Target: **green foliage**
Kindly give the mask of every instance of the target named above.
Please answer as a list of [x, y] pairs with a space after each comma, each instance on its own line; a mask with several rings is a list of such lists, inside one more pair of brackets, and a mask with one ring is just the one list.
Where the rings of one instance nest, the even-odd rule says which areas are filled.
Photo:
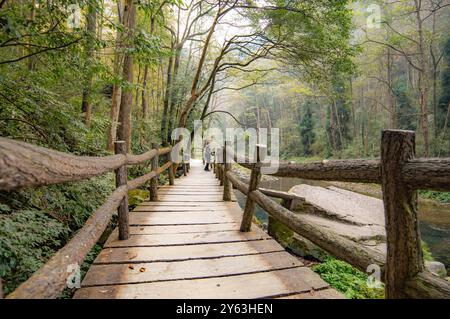
[[450, 192], [443, 192], [427, 190], [419, 190], [419, 193], [420, 197], [429, 199], [437, 201], [443, 203], [450, 203]]
[[76, 230], [80, 228], [95, 209], [101, 205], [114, 187], [111, 173], [106, 176], [82, 182], [36, 188], [38, 189], [7, 193], [0, 191], [0, 275], [3, 279], [6, 294], [13, 291], [16, 287], [44, 264], [57, 250], [63, 246]]
[[146, 190], [136, 189], [128, 192], [128, 202], [130, 207], [135, 207], [142, 202], [148, 199], [149, 197], [149, 191]]
[[282, 46], [284, 50], [279, 54], [288, 63], [301, 72], [303, 77], [308, 80], [318, 82], [325, 79], [332, 69], [339, 64], [341, 72], [346, 73], [353, 69], [353, 64], [350, 58], [356, 51], [355, 47], [351, 46], [349, 42], [352, 23], [352, 13], [348, 6], [349, 1], [329, 1], [325, 0], [311, 1], [291, 2], [272, 0], [267, 3], [276, 6], [286, 6], [294, 10], [271, 10], [263, 11], [261, 19], [270, 20], [268, 35], [278, 40], [282, 34], [283, 41]]
[[368, 275], [358, 270], [345, 262], [330, 257], [325, 260], [325, 262], [312, 267], [313, 271], [319, 274], [323, 280], [324, 280], [337, 290], [345, 294], [347, 298], [354, 299], [377, 299], [384, 298], [384, 288], [368, 288], [367, 283]]
[[24, 281], [43, 265], [48, 258], [61, 246], [69, 233], [68, 227], [49, 216], [44, 211], [34, 210], [21, 210], [8, 214], [2, 213], [0, 216], [0, 276], [4, 281], [4, 285], [5, 293], [9, 293], [22, 282]]
[[431, 252], [428, 245], [423, 241], [421, 241], [421, 245], [423, 256], [424, 261], [432, 261], [434, 260], [432, 256]]

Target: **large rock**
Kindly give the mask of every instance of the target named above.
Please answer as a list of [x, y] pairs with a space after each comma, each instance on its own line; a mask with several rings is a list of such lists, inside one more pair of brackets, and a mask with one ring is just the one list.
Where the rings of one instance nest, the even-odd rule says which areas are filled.
[[425, 266], [428, 271], [435, 275], [440, 277], [445, 278], [447, 274], [447, 271], [445, 266], [443, 263], [436, 261], [425, 261]]
[[292, 208], [294, 212], [298, 213], [312, 222], [331, 231], [354, 241], [367, 249], [375, 250], [386, 255], [386, 243], [385, 224], [383, 202], [378, 199], [338, 188], [333, 186], [327, 188], [303, 184], [292, 187], [289, 191], [305, 199], [299, 202]]

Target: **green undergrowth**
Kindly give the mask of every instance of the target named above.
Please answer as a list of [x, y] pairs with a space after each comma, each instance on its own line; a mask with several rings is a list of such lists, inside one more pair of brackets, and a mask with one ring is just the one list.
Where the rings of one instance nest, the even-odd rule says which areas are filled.
[[37, 270], [59, 249], [64, 246], [77, 230], [81, 228], [87, 219], [105, 200], [114, 188], [113, 174], [106, 175], [85, 181], [42, 187], [15, 192], [0, 192], [0, 276], [3, 281], [3, 287], [5, 294], [12, 292], [19, 284], [26, 280]]
[[137, 206], [142, 202], [148, 199], [149, 197], [149, 192], [148, 190], [136, 189], [134, 190], [130, 190], [128, 193], [128, 202], [130, 209], [132, 209]]
[[372, 288], [368, 287], [368, 275], [365, 273], [358, 270], [349, 264], [345, 262], [329, 256], [323, 263], [313, 266], [312, 270], [320, 275], [321, 278], [328, 283], [333, 288], [344, 294], [348, 299], [380, 299], [384, 298], [384, 288], [383, 284], [380, 288]]
[[[368, 275], [345, 262], [334, 258], [328, 255], [322, 263], [312, 266], [312, 270], [320, 275], [322, 279], [329, 283], [331, 287], [343, 293], [347, 298], [354, 299], [384, 299], [384, 286], [382, 283], [380, 288], [374, 288], [368, 287]], [[423, 254], [423, 259], [426, 261], [432, 261], [434, 260], [427, 244], [422, 241], [421, 243]]]
[[427, 190], [420, 190], [419, 192], [419, 196], [422, 198], [430, 199], [441, 203], [450, 203], [450, 192], [443, 192]]

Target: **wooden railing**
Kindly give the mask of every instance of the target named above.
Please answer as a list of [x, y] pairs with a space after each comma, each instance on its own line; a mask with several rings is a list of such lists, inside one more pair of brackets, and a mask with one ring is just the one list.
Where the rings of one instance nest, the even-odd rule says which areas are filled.
[[[116, 175], [116, 188], [108, 198], [88, 219], [84, 225], [67, 244], [52, 256], [47, 263], [43, 266], [6, 298], [57, 298], [66, 286], [68, 274], [67, 270], [70, 265], [80, 265], [107, 227], [114, 213], [118, 212], [119, 239], [127, 239], [129, 235], [128, 206], [128, 191], [140, 187], [150, 180], [150, 200], [157, 201], [157, 178], [163, 172], [168, 170], [169, 182], [173, 186], [175, 177], [174, 166], [171, 157], [171, 147], [158, 148], [156, 144], [152, 144], [152, 150], [140, 155], [127, 154], [125, 150], [125, 144], [122, 140], [115, 143], [115, 155], [100, 157], [94, 157], [76, 156], [0, 137], [0, 190], [9, 191], [26, 187], [47, 185], [86, 179], [104, 174], [114, 170]], [[128, 180], [127, 166], [142, 164], [151, 160], [151, 172], [132, 180]], [[165, 164], [159, 166], [159, 156], [166, 156]]]
[[[450, 298], [450, 283], [425, 271], [417, 218], [417, 189], [425, 189], [450, 191], [450, 158], [428, 159], [415, 159], [415, 135], [413, 131], [387, 130], [382, 132], [381, 147], [381, 158], [376, 160], [334, 160], [303, 164], [292, 164], [280, 163], [278, 170], [270, 175], [281, 177], [296, 177], [305, 179], [370, 183], [379, 183], [382, 187], [385, 214], [387, 249], [387, 255], [381, 254], [373, 250], [364, 249], [353, 241], [311, 222], [303, 217], [290, 211], [292, 200], [302, 200], [294, 195], [283, 192], [260, 189], [261, 169], [265, 164], [259, 160], [259, 154], [265, 153], [261, 146], [257, 146], [257, 157], [255, 163], [250, 163], [248, 159], [229, 155], [234, 153], [231, 147], [225, 145], [223, 159], [214, 165], [215, 172], [223, 185], [230, 183], [247, 197], [240, 231], [249, 231], [254, 212], [255, 203], [265, 210], [270, 216], [336, 257], [345, 261], [365, 272], [369, 265], [374, 264], [381, 268], [381, 280], [385, 282], [386, 298]], [[230, 169], [230, 157], [239, 164], [251, 170], [250, 180], [248, 185], [241, 181]], [[230, 198], [230, 187], [224, 187], [224, 199]], [[282, 206], [268, 197], [283, 198]]]

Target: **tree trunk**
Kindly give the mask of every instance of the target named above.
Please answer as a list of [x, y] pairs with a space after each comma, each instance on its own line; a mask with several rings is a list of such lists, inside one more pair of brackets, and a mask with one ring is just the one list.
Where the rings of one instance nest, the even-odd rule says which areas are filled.
[[181, 54], [182, 44], [178, 44], [175, 51], [174, 66], [170, 92], [171, 95], [170, 100], [170, 105], [168, 113], [168, 123], [167, 136], [167, 140], [170, 141], [171, 137], [171, 133], [174, 127], [175, 117], [175, 110], [179, 100], [179, 90], [180, 92], [179, 86], [177, 82], [177, 78], [179, 69]]
[[[36, 0], [32, 0], [31, 7], [31, 11], [30, 13], [29, 20], [31, 23], [35, 20], [36, 12]], [[28, 63], [28, 69], [29, 71], [33, 71], [35, 68], [36, 57], [35, 56], [31, 56], [27, 59]], [[28, 52], [31, 53], [31, 52], [32, 51]]]
[[190, 97], [182, 109], [180, 113], [178, 127], [186, 127], [186, 125], [189, 113], [197, 100], [199, 96], [197, 88], [203, 68], [210, 42], [216, 26], [219, 20], [220, 14], [220, 5], [217, 13], [210, 28], [204, 44], [202, 52], [196, 72], [194, 78], [192, 82], [191, 93]]
[[392, 87], [392, 82], [393, 84], [392, 77], [392, 57], [391, 48], [388, 47], [387, 50], [387, 70], [386, 68], [387, 74], [386, 73], [387, 79], [387, 86], [388, 94], [387, 94], [389, 113], [389, 128], [391, 129], [395, 129], [397, 125], [396, 114], [395, 98], [393, 94]]
[[91, 122], [92, 110], [92, 96], [93, 76], [92, 67], [94, 62], [95, 56], [94, 39], [96, 36], [96, 10], [95, 5], [88, 5], [87, 23], [86, 30], [88, 34], [87, 48], [87, 52], [86, 71], [82, 95], [82, 111], [85, 115], [85, 125], [89, 127]]
[[144, 70], [143, 81], [143, 88], [141, 97], [142, 97], [141, 103], [142, 107], [142, 115], [145, 120], [148, 116], [148, 96], [147, 87], [148, 69], [148, 65], [146, 65]]
[[420, 68], [418, 76], [419, 97], [420, 115], [420, 123], [422, 132], [424, 149], [423, 150], [423, 156], [428, 158], [429, 154], [429, 136], [428, 113], [428, 107], [427, 103], [428, 95], [428, 87], [426, 74], [427, 70], [427, 66], [424, 48], [423, 21], [421, 18], [421, 0], [415, 0], [416, 8], [416, 15], [417, 25], [419, 37], [419, 43], [418, 47], [419, 61]]
[[170, 56], [169, 58], [167, 70], [167, 77], [166, 86], [163, 105], [163, 112], [161, 124], [161, 131], [162, 145], [164, 146], [168, 145], [168, 141], [171, 139], [167, 139], [167, 134], [168, 128], [167, 130], [168, 121], [169, 105], [171, 92], [171, 88], [173, 63], [173, 56]]
[[[114, 143], [116, 138], [120, 103], [121, 91], [121, 86], [115, 82], [113, 85], [112, 99], [110, 113], [110, 121], [111, 123], [108, 130], [108, 137], [107, 148], [110, 152], [114, 150]], [[120, 72], [120, 67], [122, 66], [123, 58], [120, 49], [122, 38], [122, 33], [119, 31], [117, 31], [116, 38], [115, 52], [114, 61], [114, 75], [118, 75]], [[119, 20], [119, 23], [124, 24], [123, 17], [122, 0], [117, 0], [117, 8]]]
[[[117, 139], [122, 140], [126, 142], [126, 149], [128, 153], [131, 148], [131, 115], [133, 91], [129, 88], [126, 87], [122, 89], [119, 116], [119, 121], [120, 123], [117, 134]], [[133, 36], [135, 24], [136, 9], [132, 0], [127, 0], [124, 12], [128, 33], [127, 37], [130, 38]], [[123, 65], [123, 78], [129, 83], [133, 83], [133, 55], [128, 51], [125, 55]]]

